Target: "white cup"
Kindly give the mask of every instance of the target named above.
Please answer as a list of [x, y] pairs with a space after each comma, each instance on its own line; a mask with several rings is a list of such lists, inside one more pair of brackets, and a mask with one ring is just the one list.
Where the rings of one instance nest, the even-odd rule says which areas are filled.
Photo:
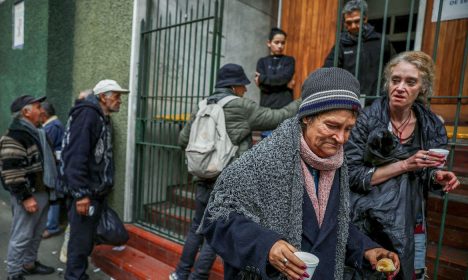
[[306, 272], [308, 273], [309, 277], [310, 278], [302, 278], [305, 279], [312, 279], [313, 273], [314, 275], [315, 270], [319, 263], [319, 258], [313, 254], [306, 252], [295, 252], [294, 254], [299, 258], [306, 264], [307, 268]]
[[445, 156], [445, 160], [444, 163], [441, 164], [436, 167], [440, 167], [440, 168], [444, 166], [447, 160], [447, 159], [449, 152], [448, 150], [444, 149], [430, 149], [429, 151], [434, 153], [441, 154]]

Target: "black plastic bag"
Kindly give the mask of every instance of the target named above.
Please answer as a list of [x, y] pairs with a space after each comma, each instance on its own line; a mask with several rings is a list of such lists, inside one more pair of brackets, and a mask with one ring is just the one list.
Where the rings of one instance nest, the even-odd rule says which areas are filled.
[[126, 244], [129, 239], [128, 233], [123, 223], [120, 219], [117, 213], [105, 203], [102, 210], [100, 220], [97, 227], [96, 234], [96, 244], [104, 244], [118, 246]]

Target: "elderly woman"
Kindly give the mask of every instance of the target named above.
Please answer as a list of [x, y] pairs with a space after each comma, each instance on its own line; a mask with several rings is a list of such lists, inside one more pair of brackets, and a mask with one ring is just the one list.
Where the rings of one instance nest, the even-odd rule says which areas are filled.
[[[446, 130], [438, 117], [427, 108], [425, 101], [432, 93], [434, 74], [434, 63], [427, 54], [417, 51], [400, 53], [386, 65], [385, 72], [387, 95], [377, 100], [360, 115], [346, 147], [346, 153], [349, 164], [351, 194], [351, 202], [353, 206], [353, 222], [374, 240], [388, 249], [396, 251], [399, 255], [401, 263], [400, 279], [412, 279], [415, 265], [419, 268], [424, 268], [425, 249], [424, 220], [425, 209], [424, 205], [428, 190], [442, 187], [444, 191], [450, 191], [458, 186], [459, 182], [453, 173], [438, 168], [445, 163], [444, 155], [428, 151], [432, 148], [444, 148], [447, 144]], [[418, 238], [422, 237], [422, 241], [416, 244], [417, 252], [422, 250], [415, 262], [415, 233], [419, 233]]]
[[303, 84], [301, 105], [297, 116], [287, 120], [270, 136], [248, 151], [222, 173], [216, 183], [200, 229], [216, 252], [223, 258], [225, 265], [225, 279], [267, 279], [279, 277], [293, 279], [301, 279], [308, 276], [305, 265], [294, 253], [299, 250], [314, 253], [320, 260], [312, 279], [343, 279], [344, 263], [360, 268], [365, 259], [373, 265], [384, 256], [391, 257], [398, 268], [399, 262], [397, 255], [382, 248], [357, 230], [349, 221], [349, 192], [347, 168], [343, 155], [343, 144], [347, 141], [360, 107], [359, 98], [359, 82], [348, 72], [338, 68], [324, 68], [312, 73]]

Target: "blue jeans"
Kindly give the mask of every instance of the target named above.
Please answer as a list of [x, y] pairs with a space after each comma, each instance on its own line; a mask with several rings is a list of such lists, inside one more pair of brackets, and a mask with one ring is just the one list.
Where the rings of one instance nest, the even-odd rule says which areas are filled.
[[52, 234], [56, 233], [60, 231], [59, 223], [60, 209], [60, 204], [54, 204], [49, 206], [49, 209], [47, 219], [47, 224], [46, 228], [49, 233]]
[[262, 139], [264, 139], [271, 135], [273, 131], [271, 130], [267, 131], [262, 131], [261, 136]]
[[427, 247], [426, 242], [426, 237], [425, 233], [420, 233], [418, 234], [414, 234], [415, 242], [415, 255], [414, 268], [417, 269], [422, 269], [426, 268], [425, 259], [426, 261], [426, 251]]
[[[195, 213], [183, 250], [181, 257], [177, 266], [176, 271], [179, 280], [194, 279], [208, 279], [211, 267], [215, 260], [216, 254], [213, 249], [209, 246], [207, 242], [204, 242], [204, 236], [196, 233], [202, 218], [210, 196], [214, 182], [210, 183], [203, 181], [198, 181], [196, 184], [196, 208]], [[198, 258], [195, 264], [195, 259], [200, 247], [203, 244]], [[193, 273], [191, 273], [191, 268], [194, 267]]]

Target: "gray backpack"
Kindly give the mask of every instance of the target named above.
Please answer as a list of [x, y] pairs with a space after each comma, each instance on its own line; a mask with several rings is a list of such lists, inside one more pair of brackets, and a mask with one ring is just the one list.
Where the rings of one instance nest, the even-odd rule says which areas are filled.
[[218, 103], [211, 104], [207, 104], [207, 99], [202, 100], [199, 104], [199, 109], [193, 122], [191, 128], [189, 142], [185, 152], [187, 160], [188, 170], [191, 174], [201, 178], [214, 178], [220, 174], [223, 169], [227, 166], [238, 150], [238, 147], [233, 145], [226, 131], [225, 119], [223, 106], [234, 99], [240, 97], [230, 95], [219, 100]]

